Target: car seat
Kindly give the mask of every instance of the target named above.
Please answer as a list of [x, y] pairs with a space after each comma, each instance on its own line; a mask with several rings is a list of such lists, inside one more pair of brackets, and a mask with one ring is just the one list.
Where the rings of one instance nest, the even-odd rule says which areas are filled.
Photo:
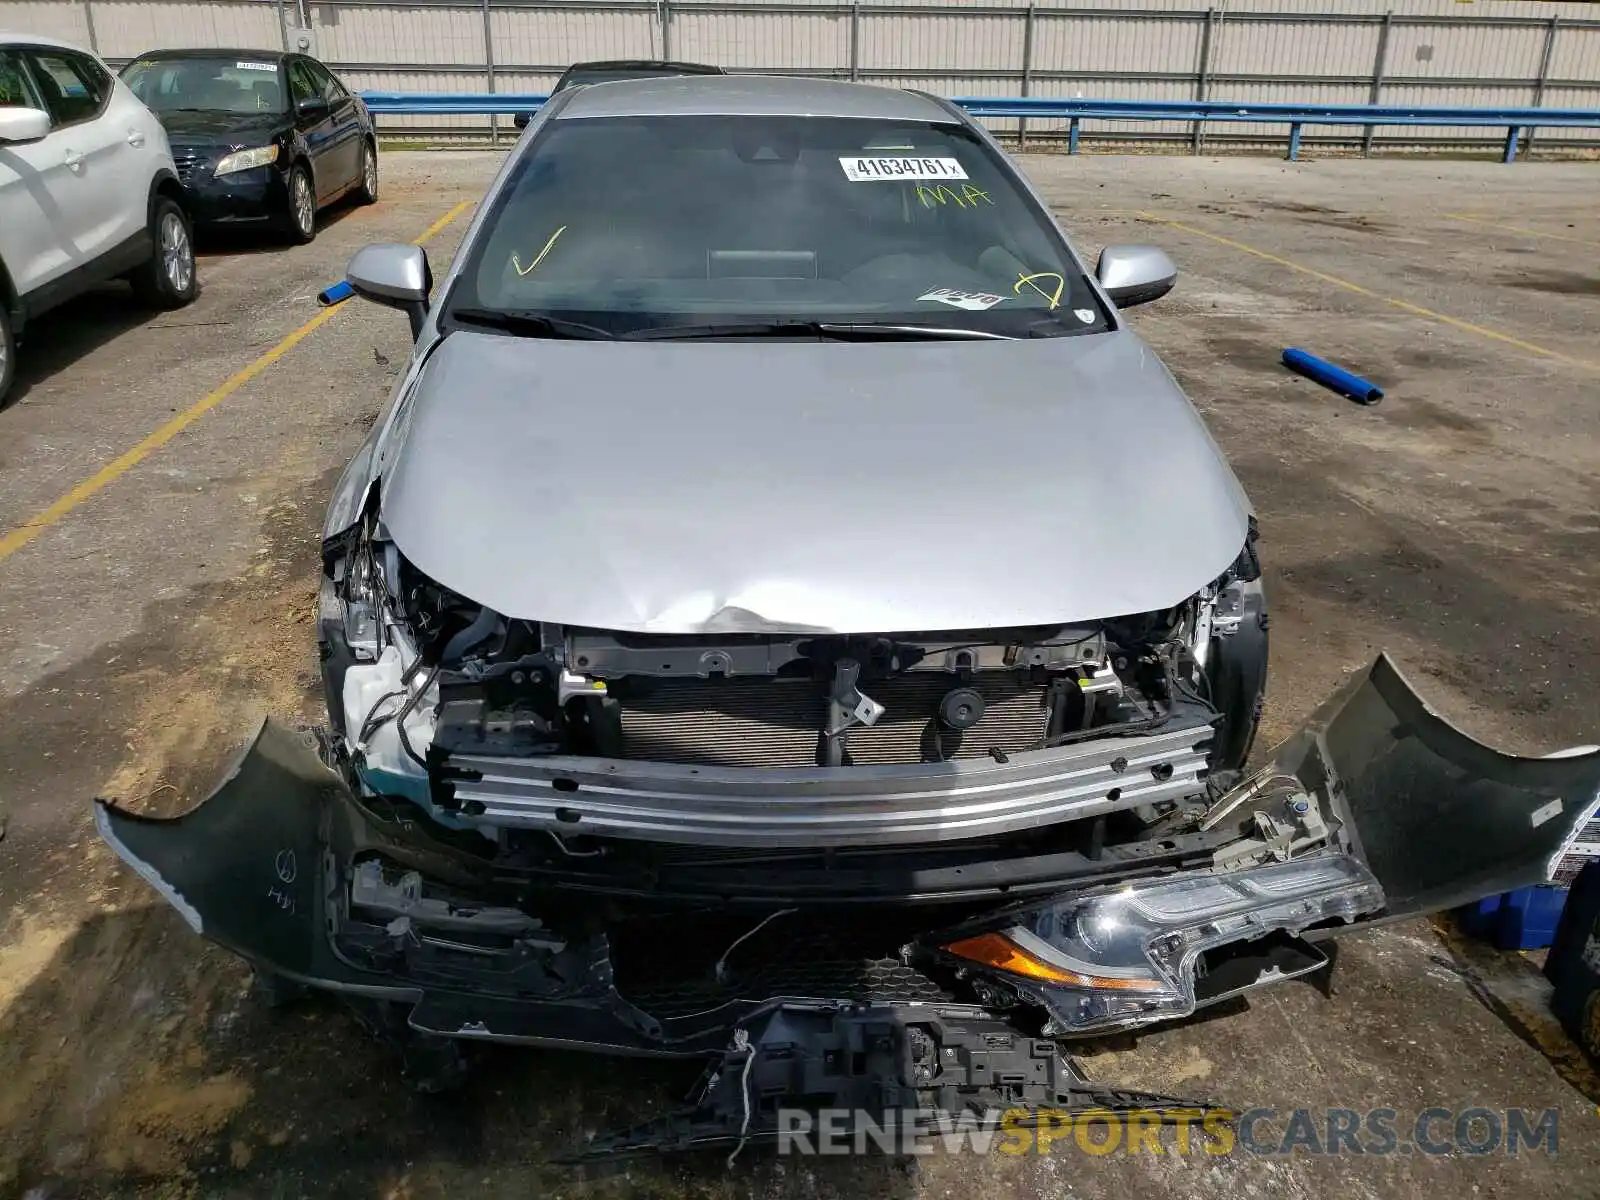
[[276, 112], [282, 109], [281, 90], [276, 78], [255, 80], [249, 87], [253, 95], [253, 105], [256, 112]]

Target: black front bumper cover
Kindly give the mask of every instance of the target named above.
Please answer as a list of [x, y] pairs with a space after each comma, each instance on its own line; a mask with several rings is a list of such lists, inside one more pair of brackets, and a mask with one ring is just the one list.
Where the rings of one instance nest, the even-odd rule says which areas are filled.
[[[801, 1059], [860, 1032], [861, 1020], [998, 1022], [994, 1003], [1020, 992], [1050, 1008], [1049, 988], [985, 989], [982, 971], [966, 977], [914, 950], [934, 931], [1033, 893], [1033, 904], [1098, 883], [1206, 865], [1213, 841], [1197, 833], [1091, 857], [1063, 852], [994, 863], [948, 862], [885, 872], [881, 864], [825, 872], [695, 864], [631, 882], [584, 871], [582, 863], [533, 879], [538, 898], [499, 907], [508, 936], [454, 938], [436, 922], [378, 917], [351, 904], [354, 862], [375, 856], [456, 890], [466, 901], [447, 915], [469, 929], [493, 896], [528, 896], [528, 878], [508, 884], [486, 860], [463, 856], [354, 794], [319, 758], [316, 739], [267, 723], [211, 799], [181, 817], [155, 820], [97, 801], [97, 823], [104, 838], [202, 934], [238, 952], [268, 975], [385, 1006], [416, 1037], [571, 1047], [618, 1054], [726, 1058], [730, 1037], [797, 1028], [794, 1012], [827, 1013], [801, 1041]], [[1537, 881], [1600, 797], [1600, 751], [1553, 759], [1516, 759], [1474, 742], [1427, 708], [1386, 660], [1378, 659], [1278, 750], [1275, 766], [1326, 799], [1351, 851], [1376, 875], [1387, 904], [1376, 920], [1424, 913]], [[1201, 1003], [1318, 967], [1321, 958], [1300, 939], [1259, 938], [1198, 997]], [[1061, 1080], [1053, 1065], [1024, 1103], [1056, 1104]], [[856, 934], [854, 959], [807, 939], [817, 932]], [[650, 967], [653, 961], [687, 960], [693, 968], [663, 982]], [[548, 929], [527, 912], [549, 913]], [[766, 919], [783, 922], [758, 938]]]

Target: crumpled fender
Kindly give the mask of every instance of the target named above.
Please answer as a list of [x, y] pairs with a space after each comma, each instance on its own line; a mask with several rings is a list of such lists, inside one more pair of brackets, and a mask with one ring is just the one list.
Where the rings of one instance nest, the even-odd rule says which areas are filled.
[[458, 860], [414, 847], [358, 805], [344, 780], [322, 762], [314, 736], [300, 734], [268, 719], [207, 801], [177, 818], [144, 817], [97, 799], [96, 826], [110, 847], [175, 908], [195, 931], [233, 950], [271, 975], [354, 997], [395, 1002], [407, 1008], [414, 1031], [448, 1037], [578, 1046], [629, 1054], [699, 1055], [716, 1045], [685, 1038], [682, 1047], [665, 1043], [659, 1024], [617, 995], [607, 958], [593, 954], [592, 941], [573, 941], [558, 963], [560, 977], [546, 994], [521, 998], [491, 997], [437, 978], [425, 983], [365, 967], [338, 953], [330, 932], [340, 921], [350, 885], [347, 865], [359, 852], [374, 851], [470, 890], [484, 882]]
[[334, 956], [325, 935], [328, 898], [325, 854], [346, 806], [338, 802], [349, 794], [344, 782], [321, 761], [313, 740], [268, 719], [207, 801], [175, 818], [147, 818], [100, 799], [95, 801], [97, 830], [113, 850], [181, 914], [193, 930], [280, 974], [325, 988], [375, 996], [415, 999], [419, 994], [379, 975], [355, 969]]

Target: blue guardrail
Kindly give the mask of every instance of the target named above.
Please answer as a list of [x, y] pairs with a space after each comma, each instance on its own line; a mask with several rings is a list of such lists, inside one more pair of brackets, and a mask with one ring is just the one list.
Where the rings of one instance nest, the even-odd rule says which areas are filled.
[[[1600, 109], [1423, 107], [1276, 103], [1251, 104], [1222, 101], [1160, 101], [1065, 99], [1028, 97], [998, 98], [964, 97], [953, 100], [974, 116], [1068, 120], [1069, 153], [1078, 153], [1082, 120], [1116, 120], [1249, 123], [1288, 126], [1288, 159], [1298, 159], [1304, 125], [1339, 125], [1367, 128], [1382, 126], [1474, 126], [1506, 128], [1503, 162], [1514, 162], [1521, 137], [1536, 127], [1600, 127]], [[487, 93], [416, 94], [370, 91], [360, 95], [374, 115], [513, 115], [535, 112], [548, 98], [545, 94]]]

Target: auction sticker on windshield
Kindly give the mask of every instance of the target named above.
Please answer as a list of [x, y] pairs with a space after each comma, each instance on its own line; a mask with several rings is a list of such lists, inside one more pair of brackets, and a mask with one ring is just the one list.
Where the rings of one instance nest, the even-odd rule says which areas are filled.
[[235, 69], [264, 72], [276, 72], [276, 67], [272, 64], [268, 63], [240, 61], [235, 63]]
[[1002, 302], [1004, 297], [1000, 295], [940, 288], [928, 292], [918, 297], [919, 302], [931, 301], [943, 303], [958, 308], [975, 311], [987, 310]]
[[957, 159], [950, 157], [914, 157], [902, 156], [880, 157], [855, 156], [839, 158], [840, 163], [848, 179], [853, 182], [908, 180], [968, 179], [967, 175]]

